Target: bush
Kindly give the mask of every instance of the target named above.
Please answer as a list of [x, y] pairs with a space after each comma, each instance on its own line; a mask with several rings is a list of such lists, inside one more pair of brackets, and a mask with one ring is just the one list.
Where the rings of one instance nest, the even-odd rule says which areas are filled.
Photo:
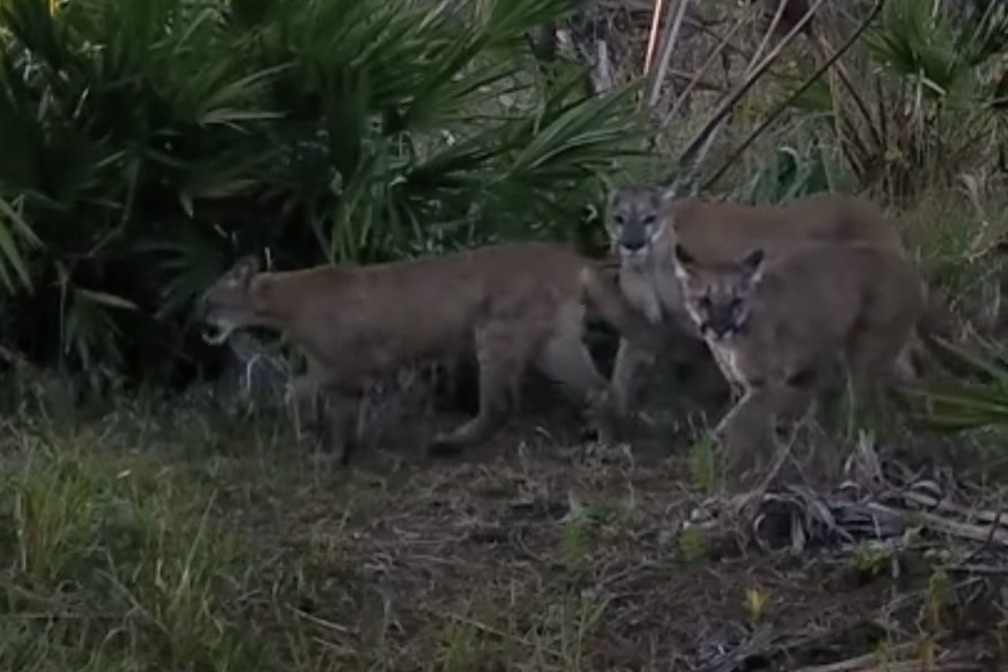
[[199, 351], [186, 317], [193, 298], [238, 255], [266, 249], [278, 267], [394, 259], [506, 237], [574, 238], [590, 244], [582, 233], [580, 210], [600, 197], [600, 178], [624, 157], [640, 154], [642, 127], [631, 112], [629, 86], [598, 97], [583, 89], [585, 74], [574, 63], [557, 62], [546, 77], [527, 44], [526, 32], [538, 24], [561, 18], [576, 8], [579, 0], [492, 0], [484, 3], [365, 0], [202, 0], [155, 0], [123, 3], [110, 0], [73, 0], [54, 9], [44, 0], [12, 0], [3, 8], [0, 72], [0, 277], [4, 290], [4, 334], [34, 359], [70, 372], [84, 371], [97, 390], [128, 375], [168, 380]]

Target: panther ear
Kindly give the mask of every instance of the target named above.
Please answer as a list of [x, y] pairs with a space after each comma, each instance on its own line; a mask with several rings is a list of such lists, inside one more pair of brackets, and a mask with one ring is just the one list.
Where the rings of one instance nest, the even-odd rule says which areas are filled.
[[752, 283], [758, 282], [762, 277], [765, 264], [765, 253], [763, 249], [759, 248], [755, 248], [743, 256], [739, 262], [748, 275]]
[[255, 275], [260, 272], [261, 264], [259, 258], [255, 255], [246, 255], [237, 261], [228, 273], [229, 277], [243, 284], [248, 284]]
[[664, 203], [668, 203], [696, 197], [699, 191], [697, 182], [694, 176], [689, 175], [685, 175], [674, 180], [662, 189], [661, 196]]

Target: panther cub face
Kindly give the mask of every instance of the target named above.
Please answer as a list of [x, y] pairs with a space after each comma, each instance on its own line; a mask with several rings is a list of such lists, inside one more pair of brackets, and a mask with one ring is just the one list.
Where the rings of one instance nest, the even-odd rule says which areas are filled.
[[687, 311], [703, 337], [713, 341], [727, 340], [740, 333], [748, 322], [751, 295], [761, 279], [766, 256], [762, 249], [754, 249], [735, 261], [715, 264], [701, 264], [686, 250], [680, 245], [676, 245], [674, 258], [676, 275], [682, 287]]
[[662, 216], [667, 200], [665, 193], [660, 187], [644, 186], [632, 186], [614, 190], [609, 198], [606, 225], [613, 248], [623, 263], [630, 265], [639, 265], [647, 261], [655, 244], [667, 233], [667, 225]]

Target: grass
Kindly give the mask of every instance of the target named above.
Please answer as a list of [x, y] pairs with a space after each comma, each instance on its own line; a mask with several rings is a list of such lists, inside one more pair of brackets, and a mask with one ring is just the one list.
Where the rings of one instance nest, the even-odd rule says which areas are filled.
[[[13, 411], [0, 433], [0, 670], [158, 670], [439, 670], [970, 670], [1004, 664], [1008, 530], [1000, 515], [1007, 490], [994, 465], [1003, 459], [1003, 432], [937, 437], [903, 426], [889, 445], [877, 445], [863, 430], [828, 441], [847, 465], [829, 471], [826, 487], [802, 476], [743, 501], [724, 494], [722, 467], [708, 442], [662, 441], [633, 450], [575, 443], [562, 420], [546, 417], [544, 432], [527, 413], [494, 443], [453, 461], [429, 461], [413, 448], [370, 451], [348, 471], [319, 470], [283, 421], [229, 418], [196, 393], [169, 402], [146, 396], [121, 402], [101, 416], [51, 419], [35, 404]], [[902, 217], [914, 240], [937, 240], [925, 254], [973, 235], [978, 219], [952, 202]], [[967, 300], [982, 275], [975, 266], [942, 267], [940, 289]], [[952, 213], [959, 213], [959, 238], [937, 235], [955, 224]]]
[[[20, 422], [3, 440], [4, 507], [0, 511], [5, 606], [0, 626], [0, 670], [633, 670], [706, 668], [733, 658], [810, 664], [828, 660], [831, 647], [847, 658], [912, 642], [933, 647], [938, 656], [1000, 651], [980, 622], [998, 612], [997, 579], [953, 574], [967, 549], [984, 562], [995, 549], [968, 537], [968, 525], [947, 512], [942, 523], [917, 519], [910, 501], [877, 500], [892, 513], [879, 536], [842, 522], [850, 539], [807, 523], [805, 552], [760, 552], [753, 541], [779, 546], [781, 520], [796, 518], [782, 501], [767, 499], [750, 512], [734, 512], [689, 482], [689, 456], [677, 453], [630, 456], [618, 448], [563, 449], [520, 428], [466, 461], [432, 464], [418, 455], [372, 456], [350, 472], [320, 473], [286, 436], [274, 441], [274, 428], [250, 425], [193, 429], [206, 407], [178, 405], [160, 414], [158, 430], [150, 432], [151, 417], [121, 413], [66, 432]], [[817, 503], [842, 514], [844, 503], [823, 499]], [[868, 506], [868, 498], [847, 506], [852, 515]], [[233, 433], [214, 449], [214, 434]], [[145, 434], [157, 438], [146, 446], [135, 439]], [[803, 515], [818, 508], [805, 501]], [[760, 530], [744, 531], [760, 518]]]

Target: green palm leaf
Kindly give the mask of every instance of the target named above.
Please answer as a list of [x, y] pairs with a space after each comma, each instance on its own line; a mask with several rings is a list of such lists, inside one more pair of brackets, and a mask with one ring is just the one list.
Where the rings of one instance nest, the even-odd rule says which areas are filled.
[[[22, 201], [11, 203], [0, 196], [0, 279], [10, 293], [15, 291], [19, 285], [29, 290], [33, 287], [24, 252], [25, 247], [41, 247], [42, 243], [20, 212]], [[18, 283], [15, 283], [11, 271], [17, 276]]]
[[959, 381], [925, 384], [907, 388], [903, 392], [912, 403], [913, 417], [918, 421], [931, 427], [948, 431], [956, 431], [1008, 424], [1008, 354], [1003, 347], [991, 341], [977, 337], [972, 346], [962, 346], [940, 341], [940, 347], [964, 369], [972, 372]]
[[[75, 0], [53, 15], [44, 0], [10, 0], [2, 13], [10, 34], [0, 60], [0, 195], [19, 217], [0, 220], [0, 282], [31, 281], [45, 289], [16, 326], [42, 353], [65, 352], [75, 367], [105, 361], [114, 369], [132, 360], [121, 349], [169, 347], [158, 342], [133, 345], [120, 338], [99, 339], [92, 331], [109, 322], [122, 333], [181, 334], [192, 298], [231, 256], [248, 251], [276, 250], [278, 266], [295, 267], [327, 260], [368, 262], [513, 235], [567, 237], [585, 204], [599, 198], [599, 175], [618, 168], [622, 159], [640, 153], [640, 129], [629, 87], [595, 98], [583, 90], [584, 69], [574, 65], [568, 83], [546, 89], [524, 35], [531, 27], [561, 19], [582, 3], [572, 0], [289, 0], [155, 0], [123, 3], [116, 0]], [[60, 343], [52, 343], [54, 315], [64, 321]]]

